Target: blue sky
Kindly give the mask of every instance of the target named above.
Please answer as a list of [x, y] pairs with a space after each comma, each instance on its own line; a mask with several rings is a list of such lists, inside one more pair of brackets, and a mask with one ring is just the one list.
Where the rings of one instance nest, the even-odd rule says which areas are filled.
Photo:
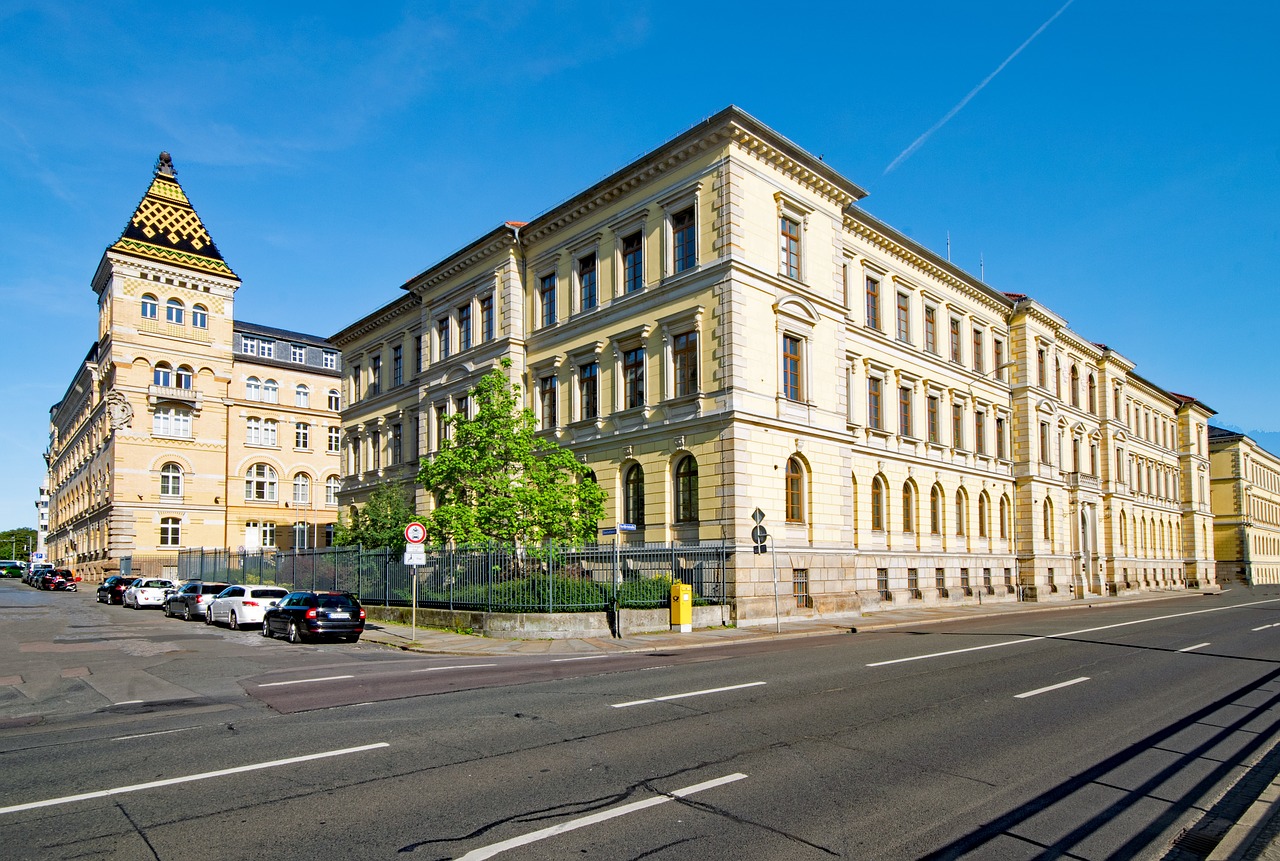
[[1280, 268], [1280, 128], [1274, 92], [1280, 80], [1280, 7], [1268, 3], [1103, 2], [1086, 0], [798, 4], [628, 2], [193, 4], [0, 2], [0, 317], [3, 342], [0, 529], [33, 524], [49, 415], [96, 335], [96, 305], [89, 283], [102, 252], [118, 237], [149, 182], [157, 152], [170, 150], [181, 181], [222, 253], [244, 282], [236, 300], [238, 318], [327, 336], [394, 297], [405, 280], [504, 220], [528, 220], [730, 103], [739, 105], [869, 190], [863, 208], [941, 254], [950, 233], [952, 260], [998, 289], [1035, 295], [1091, 340], [1107, 343], [1138, 363], [1139, 372], [1169, 389], [1197, 396], [1219, 412], [1217, 423], [1242, 430], [1280, 452], [1275, 274]]

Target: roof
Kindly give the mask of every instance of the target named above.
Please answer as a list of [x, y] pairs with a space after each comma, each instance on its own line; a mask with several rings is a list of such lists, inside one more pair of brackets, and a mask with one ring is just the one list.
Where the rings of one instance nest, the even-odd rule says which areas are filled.
[[157, 161], [152, 182], [120, 237], [108, 250], [222, 276], [237, 277], [226, 263], [177, 180], [170, 156], [162, 151]]
[[301, 342], [317, 346], [330, 348], [334, 346], [328, 339], [322, 336], [297, 332], [244, 321], [234, 321], [234, 331], [254, 335], [259, 335], [277, 338], [281, 340]]

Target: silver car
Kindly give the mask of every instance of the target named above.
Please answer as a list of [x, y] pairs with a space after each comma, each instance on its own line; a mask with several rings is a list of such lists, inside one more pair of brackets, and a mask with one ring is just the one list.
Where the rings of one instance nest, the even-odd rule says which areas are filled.
[[175, 591], [180, 588], [180, 583], [176, 580], [152, 578], [144, 578], [137, 581], [124, 592], [122, 599], [122, 605], [137, 609], [150, 606], [157, 607], [162, 605], [168, 593]]

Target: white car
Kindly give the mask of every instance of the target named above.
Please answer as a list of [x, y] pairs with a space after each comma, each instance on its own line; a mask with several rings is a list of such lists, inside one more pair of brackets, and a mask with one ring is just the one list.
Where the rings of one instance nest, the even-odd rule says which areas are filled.
[[135, 584], [126, 589], [122, 597], [122, 605], [136, 609], [140, 609], [148, 606], [161, 607], [168, 593], [179, 589], [181, 584], [176, 580], [143, 578], [138, 580]]
[[277, 587], [255, 586], [231, 586], [220, 593], [208, 606], [205, 617], [206, 624], [215, 624], [225, 621], [233, 631], [249, 627], [261, 628], [266, 608], [273, 606], [288, 594], [288, 590]]

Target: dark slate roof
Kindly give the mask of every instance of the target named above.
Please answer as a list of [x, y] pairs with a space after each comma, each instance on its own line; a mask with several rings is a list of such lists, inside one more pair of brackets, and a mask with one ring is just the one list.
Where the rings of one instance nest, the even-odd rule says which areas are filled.
[[237, 333], [275, 338], [280, 340], [304, 343], [333, 349], [337, 349], [330, 341], [322, 336], [297, 332], [243, 321], [235, 321], [234, 328]]

